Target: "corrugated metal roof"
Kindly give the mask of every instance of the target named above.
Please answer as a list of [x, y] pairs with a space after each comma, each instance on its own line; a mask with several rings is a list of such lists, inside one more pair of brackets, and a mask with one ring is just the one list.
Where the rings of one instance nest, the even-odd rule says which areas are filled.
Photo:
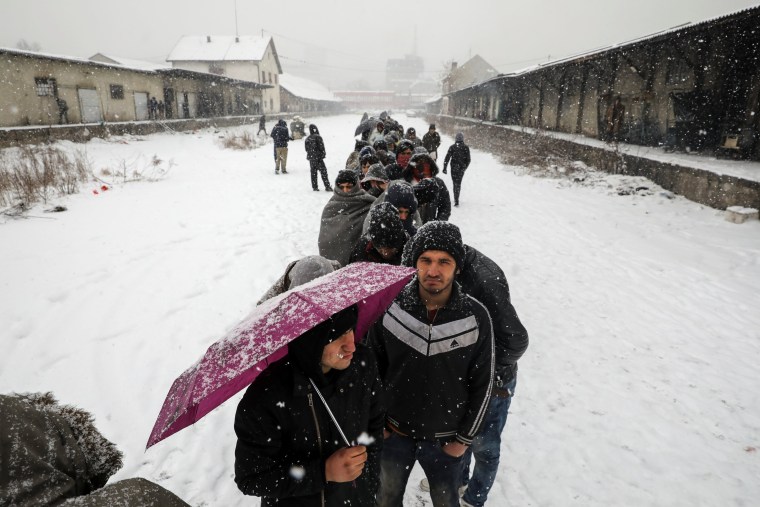
[[674, 33], [702, 27], [720, 20], [737, 16], [750, 11], [760, 10], [760, 4], [698, 22], [688, 22], [666, 29], [623, 42], [597, 48], [548, 62], [535, 64], [519, 70], [501, 74], [477, 84], [455, 91], [460, 91], [508, 77], [519, 77], [530, 73], [536, 70], [559, 65], [570, 62], [595, 56], [614, 50], [633, 46], [669, 36]]
[[152, 71], [162, 70], [171, 68], [171, 66], [164, 64], [132, 59], [116, 56], [98, 53], [90, 57], [90, 61], [105, 63], [110, 63], [130, 69], [135, 69], [139, 70]]
[[314, 100], [337, 102], [343, 101], [331, 92], [324, 86], [316, 82], [289, 74], [284, 73], [279, 76], [279, 83], [281, 87], [297, 97]]
[[209, 36], [182, 36], [170, 53], [166, 60], [170, 62], [177, 61], [258, 61], [262, 60], [272, 37], [240, 36], [225, 36], [211, 35]]

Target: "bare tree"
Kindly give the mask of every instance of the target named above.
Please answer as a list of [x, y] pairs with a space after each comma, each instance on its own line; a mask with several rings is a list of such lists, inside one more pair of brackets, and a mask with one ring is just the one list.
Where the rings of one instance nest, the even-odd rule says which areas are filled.
[[22, 50], [27, 51], [38, 52], [42, 49], [40, 44], [36, 42], [28, 42], [24, 39], [20, 39], [16, 44], [16, 48]]

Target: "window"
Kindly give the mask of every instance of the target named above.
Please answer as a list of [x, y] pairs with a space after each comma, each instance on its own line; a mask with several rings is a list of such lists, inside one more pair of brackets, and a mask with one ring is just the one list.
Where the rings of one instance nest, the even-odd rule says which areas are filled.
[[270, 110], [273, 110], [274, 109], [273, 104], [273, 99], [270, 98]]
[[111, 99], [118, 99], [116, 100], [124, 99], [124, 89], [123, 85], [110, 84], [110, 91]]
[[269, 74], [269, 81], [267, 82], [272, 83], [273, 81], [271, 72], [267, 74]]
[[56, 80], [52, 78], [35, 78], [35, 84], [37, 96], [53, 96], [57, 95], [57, 91]]
[[276, 85], [278, 81], [278, 77], [276, 73], [274, 76], [274, 82]]

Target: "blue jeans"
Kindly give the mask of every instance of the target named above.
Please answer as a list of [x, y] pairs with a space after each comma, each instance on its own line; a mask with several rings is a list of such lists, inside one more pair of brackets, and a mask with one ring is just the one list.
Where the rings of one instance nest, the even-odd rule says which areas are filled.
[[[512, 397], [500, 397], [493, 395], [490, 401], [487, 414], [480, 432], [474, 439], [472, 444], [463, 457], [464, 458], [461, 481], [461, 485], [467, 485], [467, 489], [462, 499], [474, 506], [481, 507], [485, 504], [487, 497], [494, 482], [498, 469], [500, 458], [501, 434], [505, 426]], [[501, 387], [513, 394], [516, 386], [516, 378]], [[469, 475], [469, 465], [473, 454], [475, 458], [475, 466], [471, 479]]]
[[445, 453], [442, 449], [444, 442], [419, 440], [393, 433], [384, 442], [381, 457], [380, 487], [377, 497], [377, 507], [403, 507], [403, 498], [409, 476], [415, 462], [419, 462], [427, 477], [430, 485], [430, 493], [434, 507], [459, 507], [458, 489], [461, 476], [462, 457], [456, 458]]

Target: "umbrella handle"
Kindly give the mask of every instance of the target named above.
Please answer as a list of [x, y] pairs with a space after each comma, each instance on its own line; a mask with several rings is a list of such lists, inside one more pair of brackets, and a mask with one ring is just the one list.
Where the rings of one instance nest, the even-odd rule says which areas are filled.
[[343, 440], [348, 447], [352, 447], [345, 435], [342, 429], [334, 415], [331, 410], [325, 399], [313, 380], [310, 377], [309, 380], [316, 392], [326, 409], [333, 422], [338, 430]]

